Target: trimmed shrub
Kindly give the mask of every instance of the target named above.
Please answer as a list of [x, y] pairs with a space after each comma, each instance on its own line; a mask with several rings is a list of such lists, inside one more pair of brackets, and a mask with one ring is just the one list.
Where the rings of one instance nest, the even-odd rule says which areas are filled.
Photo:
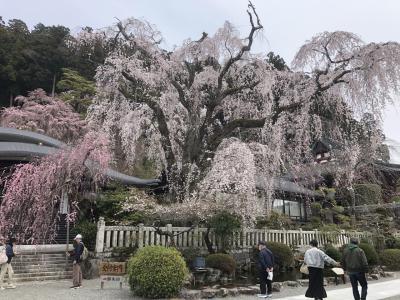
[[391, 270], [398, 271], [396, 270], [400, 270], [400, 249], [386, 249], [381, 253], [380, 257], [382, 265], [386, 266], [387, 267]]
[[214, 229], [214, 232], [217, 238], [217, 244], [219, 252], [224, 252], [229, 249], [230, 244], [233, 234], [236, 230], [240, 229], [241, 225], [240, 218], [236, 215], [231, 214], [227, 212], [220, 212], [211, 218], [208, 222], [209, 226]]
[[331, 245], [330, 245], [325, 248], [325, 253], [333, 259], [338, 262], [340, 262], [342, 257], [341, 251]]
[[81, 221], [77, 224], [74, 227], [71, 231], [72, 235], [74, 236], [80, 233], [83, 237], [83, 241], [86, 247], [89, 251], [94, 251], [95, 249], [97, 230], [97, 224], [95, 223], [90, 222], [86, 220], [82, 220], [84, 221]]
[[400, 195], [395, 195], [397, 196], [393, 196], [390, 200], [390, 202], [400, 203]]
[[275, 265], [279, 270], [283, 270], [294, 266], [294, 256], [292, 251], [288, 245], [282, 243], [274, 242], [267, 242], [267, 248], [271, 250], [274, 256], [275, 261]]
[[354, 186], [356, 205], [372, 204], [376, 204], [381, 202], [382, 196], [382, 190], [380, 185], [376, 184], [355, 184]]
[[256, 227], [260, 229], [261, 228], [280, 229], [284, 228], [289, 229], [293, 226], [293, 222], [290, 218], [290, 217], [284, 214], [279, 213], [275, 211], [272, 211], [268, 217], [260, 218], [257, 219]]
[[400, 239], [392, 236], [390, 237], [385, 239], [385, 247], [388, 249], [400, 249]]
[[374, 247], [370, 244], [366, 243], [360, 243], [359, 246], [362, 250], [364, 250], [367, 260], [369, 265], [377, 265], [379, 261], [379, 258], [377, 252]]
[[236, 269], [236, 262], [233, 257], [227, 254], [219, 253], [215, 253], [217, 254], [212, 254], [207, 256], [206, 259], [206, 266], [212, 268], [218, 269], [222, 271], [222, 272], [230, 275], [234, 273]]
[[135, 295], [150, 298], [169, 298], [177, 295], [182, 287], [188, 274], [188, 270], [185, 262], [179, 251], [174, 248], [168, 248], [160, 246], [148, 246], [137, 251], [136, 255], [131, 258], [128, 263], [128, 273], [130, 286]]

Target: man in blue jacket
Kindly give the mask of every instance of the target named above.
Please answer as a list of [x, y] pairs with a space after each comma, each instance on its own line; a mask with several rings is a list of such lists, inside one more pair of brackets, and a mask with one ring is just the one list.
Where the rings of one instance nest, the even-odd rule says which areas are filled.
[[259, 268], [260, 286], [260, 293], [257, 297], [264, 298], [272, 298], [272, 278], [274, 262], [274, 258], [273, 254], [267, 247], [265, 242], [258, 242], [259, 255], [258, 264]]

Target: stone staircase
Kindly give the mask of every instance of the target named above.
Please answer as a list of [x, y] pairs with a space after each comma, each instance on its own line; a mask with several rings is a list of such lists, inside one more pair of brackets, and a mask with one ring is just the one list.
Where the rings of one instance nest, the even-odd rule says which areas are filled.
[[16, 282], [35, 281], [53, 280], [72, 279], [72, 261], [68, 260], [67, 266], [65, 259], [65, 252], [54, 252], [52, 253], [20, 254], [13, 258], [12, 264], [14, 271], [14, 277]]

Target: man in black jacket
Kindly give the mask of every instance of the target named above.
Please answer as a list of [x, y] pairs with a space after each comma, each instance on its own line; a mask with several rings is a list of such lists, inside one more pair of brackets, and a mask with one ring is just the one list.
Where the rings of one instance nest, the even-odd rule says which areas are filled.
[[272, 278], [274, 262], [274, 258], [273, 254], [267, 247], [265, 242], [258, 242], [259, 255], [258, 264], [259, 268], [260, 286], [260, 293], [257, 297], [264, 298], [272, 298]]

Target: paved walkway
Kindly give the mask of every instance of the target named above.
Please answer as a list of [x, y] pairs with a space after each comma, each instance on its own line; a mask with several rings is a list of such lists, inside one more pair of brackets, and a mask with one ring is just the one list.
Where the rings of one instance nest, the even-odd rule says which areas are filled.
[[[368, 297], [366, 298], [369, 300], [400, 300], [400, 279], [399, 279], [375, 283], [369, 283]], [[334, 287], [334, 289], [327, 289], [328, 300], [353, 300], [351, 287], [341, 288]], [[298, 300], [309, 300], [311, 299], [304, 296], [306, 288], [302, 288], [301, 291], [296, 289], [297, 294], [301, 294], [296, 296], [288, 296], [278, 293], [274, 294], [273, 299]], [[251, 296], [245, 296], [247, 297], [233, 298], [228, 299], [244, 300], [249, 300], [255, 298]], [[302, 292], [302, 294], [299, 293]]]
[[[39, 282], [31, 283], [26, 283], [17, 286], [17, 289], [0, 291], [0, 300], [93, 300], [125, 300], [140, 299], [133, 296], [125, 284], [121, 291], [117, 283], [110, 283], [106, 284], [105, 289], [101, 290], [99, 279], [93, 280], [85, 280], [83, 288], [77, 290], [69, 289], [71, 283], [67, 281]], [[370, 283], [369, 290], [368, 300], [400, 300], [400, 279], [391, 280], [374, 283]], [[330, 287], [327, 292], [328, 296], [327, 300], [352, 300], [352, 291], [347, 284], [345, 288], [337, 287]], [[274, 294], [274, 299], [299, 300], [310, 299], [303, 297], [305, 288], [297, 289], [285, 289], [280, 293]], [[251, 300], [258, 299], [254, 296], [239, 296], [241, 297], [228, 298], [234, 300]], [[292, 296], [297, 294], [299, 296]]]

